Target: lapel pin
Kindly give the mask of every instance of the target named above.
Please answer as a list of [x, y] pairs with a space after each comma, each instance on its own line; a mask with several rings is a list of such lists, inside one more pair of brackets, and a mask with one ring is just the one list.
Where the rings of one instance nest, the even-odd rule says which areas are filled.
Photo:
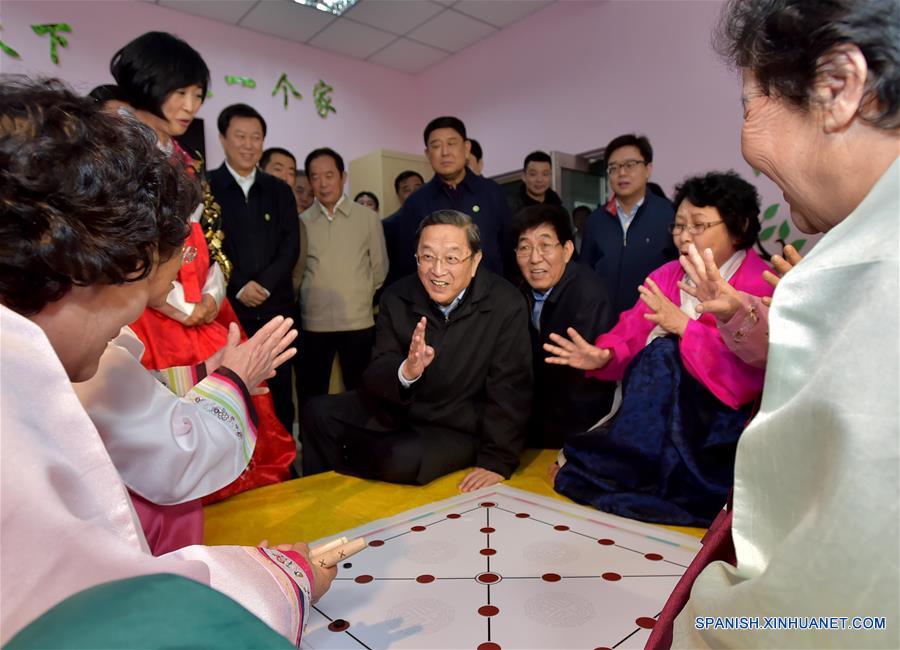
[[271, 217], [269, 213], [265, 213], [264, 218], [267, 222], [271, 220]]
[[480, 210], [480, 206], [478, 205], [474, 205], [472, 209], [474, 211], [472, 212], [478, 213]]

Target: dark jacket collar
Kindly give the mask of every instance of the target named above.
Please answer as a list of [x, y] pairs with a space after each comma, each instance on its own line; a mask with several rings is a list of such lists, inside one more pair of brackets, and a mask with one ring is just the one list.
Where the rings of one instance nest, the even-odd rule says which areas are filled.
[[[572, 282], [580, 270], [579, 263], [573, 258], [567, 264], [560, 279], [552, 289], [550, 295], [546, 298], [545, 305], [557, 302], [567, 285]], [[525, 280], [522, 286], [522, 290], [528, 302], [529, 306], [533, 306], [534, 300], [533, 289]]]
[[[656, 195], [648, 189], [646, 189], [643, 202], [635, 214], [635, 218], [649, 209], [663, 207], [668, 203], [671, 205], [668, 200]], [[618, 219], [618, 215], [615, 208], [612, 212], [608, 210], [604, 206], [603, 211], [614, 218]]]
[[[474, 192], [477, 185], [476, 176], [466, 167], [464, 176], [455, 191], [465, 190], [470, 193]], [[427, 184], [431, 186], [434, 193], [443, 193], [449, 189], [449, 186], [436, 172], [433, 177]]]
[[558, 194], [553, 190], [549, 188], [546, 193], [543, 204], [539, 203], [528, 194], [524, 182], [520, 182], [519, 195], [523, 206], [542, 205], [562, 206], [562, 201]]

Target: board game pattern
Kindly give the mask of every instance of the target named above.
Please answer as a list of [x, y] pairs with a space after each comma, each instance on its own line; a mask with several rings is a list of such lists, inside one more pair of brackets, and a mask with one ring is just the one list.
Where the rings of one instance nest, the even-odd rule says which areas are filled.
[[342, 565], [330, 591], [314, 606], [301, 646], [310, 649], [459, 648], [483, 650], [510, 650], [514, 648], [642, 648], [667, 597], [700, 547], [697, 539], [663, 529], [504, 486], [495, 487], [433, 503], [341, 534], [351, 538], [365, 534], [369, 547]]

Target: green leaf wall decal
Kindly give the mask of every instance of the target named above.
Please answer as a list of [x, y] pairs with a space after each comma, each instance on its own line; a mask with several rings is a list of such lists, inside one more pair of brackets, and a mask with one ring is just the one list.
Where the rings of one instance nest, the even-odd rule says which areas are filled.
[[790, 233], [790, 227], [787, 221], [783, 221], [779, 228], [779, 239], [786, 240]]
[[779, 204], [772, 204], [766, 208], [763, 214], [763, 220], [769, 220], [773, 218], [776, 214], [779, 208]]
[[799, 253], [802, 250], [803, 246], [807, 243], [807, 239], [798, 239], [790, 243]]
[[769, 240], [774, 233], [776, 228], [775, 226], [771, 226], [764, 229], [760, 232], [759, 239], [761, 241], [765, 241]]

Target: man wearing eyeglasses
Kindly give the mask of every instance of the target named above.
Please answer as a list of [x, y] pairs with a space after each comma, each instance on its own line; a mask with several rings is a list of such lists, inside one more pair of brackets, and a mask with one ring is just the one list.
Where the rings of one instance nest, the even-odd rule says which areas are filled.
[[458, 469], [471, 468], [458, 487], [466, 492], [503, 481], [516, 469], [524, 445], [533, 391], [533, 378], [526, 306], [521, 294], [505, 280], [482, 267], [480, 231], [469, 216], [454, 210], [440, 210], [424, 218], [416, 233], [417, 274], [404, 277], [383, 293], [376, 325], [376, 342], [372, 360], [364, 373], [362, 390], [312, 399], [303, 413], [303, 475], [331, 470], [390, 482], [424, 484]]
[[667, 228], [674, 222], [674, 208], [668, 201], [647, 191], [647, 184], [651, 176], [653, 151], [648, 139], [644, 136], [626, 134], [613, 139], [607, 146], [604, 154], [610, 187], [615, 194], [615, 213], [602, 206], [589, 216], [582, 242], [581, 261], [593, 269], [603, 281], [612, 304], [614, 317], [633, 306], [638, 298], [637, 288], [651, 271], [676, 258], [677, 253]]
[[527, 206], [518, 212], [512, 231], [516, 246], [515, 250], [518, 267], [527, 284], [523, 289], [529, 307], [531, 340], [535, 381], [535, 394], [527, 446], [541, 448], [561, 448], [569, 435], [586, 431], [608, 412], [615, 384], [586, 377], [585, 373], [568, 367], [545, 363], [544, 343], [550, 342], [550, 333], [567, 336], [570, 327], [590, 341], [610, 329], [612, 313], [605, 289], [596, 274], [573, 260], [574, 246], [572, 230], [567, 213], [562, 207], [551, 205]]

